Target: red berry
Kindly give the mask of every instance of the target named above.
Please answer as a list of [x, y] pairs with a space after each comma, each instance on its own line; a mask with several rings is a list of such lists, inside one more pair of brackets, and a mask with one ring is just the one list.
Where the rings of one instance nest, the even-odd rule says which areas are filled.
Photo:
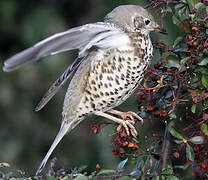
[[195, 47], [199, 45], [198, 44], [195, 40], [193, 43], [194, 48]]
[[166, 59], [162, 59], [161, 61], [164, 65], [165, 64], [168, 62]]
[[192, 172], [192, 176], [196, 176], [196, 172]]
[[173, 153], [175, 154], [173, 154], [175, 158], [179, 158], [180, 157], [180, 153], [176, 152]]
[[197, 152], [195, 153], [199, 152], [199, 147], [194, 147], [194, 152]]
[[166, 117], [167, 116], [167, 112], [164, 110], [162, 110], [160, 114], [161, 117]]
[[154, 107], [152, 106], [148, 106], [146, 107], [148, 111], [153, 111], [154, 109]]
[[113, 150], [112, 153], [113, 155], [117, 155], [118, 154], [117, 151]]
[[122, 143], [123, 148], [124, 147], [128, 145], [128, 142], [126, 141]]
[[207, 168], [207, 164], [206, 163], [202, 163], [201, 166], [203, 169]]
[[203, 114], [203, 120], [208, 120], [208, 114], [204, 113]]
[[138, 149], [138, 146], [132, 142], [131, 141], [128, 145], [129, 148], [134, 148]]
[[97, 128], [93, 128], [93, 133], [96, 134], [98, 133], [98, 129]]
[[100, 169], [100, 165], [98, 163], [96, 166], [97, 171], [98, 170]]
[[198, 31], [199, 29], [199, 28], [195, 26], [193, 27], [192, 28], [193, 31]]
[[190, 35], [189, 34], [188, 38], [190, 41], [194, 38]]
[[127, 136], [126, 132], [122, 131], [120, 134], [120, 137], [126, 137]]
[[120, 154], [124, 154], [125, 152], [126, 151], [122, 148], [120, 148], [119, 151]]
[[198, 11], [195, 7], [192, 11], [193, 14], [198, 12]]

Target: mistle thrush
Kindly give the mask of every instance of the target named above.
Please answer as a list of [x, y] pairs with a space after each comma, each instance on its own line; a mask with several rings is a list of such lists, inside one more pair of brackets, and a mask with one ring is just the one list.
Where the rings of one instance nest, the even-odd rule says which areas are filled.
[[[83, 120], [86, 115], [93, 114], [107, 118], [116, 122], [126, 130], [128, 135], [130, 131], [135, 137], [137, 134], [133, 120], [123, 120], [122, 118], [125, 114], [119, 111], [111, 109], [119, 105], [131, 96], [143, 77], [145, 70], [150, 63], [153, 55], [153, 47], [149, 35], [150, 31], [164, 32], [154, 20], [154, 19], [145, 9], [140, 6], [134, 5], [123, 5], [116, 8], [105, 17], [104, 22], [99, 22], [76, 27], [64, 32], [56, 34], [36, 44], [32, 47], [17, 54], [6, 61], [3, 68], [4, 71], [11, 71], [30, 61], [34, 61], [46, 56], [56, 54], [60, 52], [67, 51], [74, 49], [79, 49], [78, 56], [72, 65], [70, 65], [62, 75], [54, 82], [36, 108], [36, 112], [42, 109], [63, 85], [70, 76], [73, 70], [77, 70], [69, 85], [64, 101], [62, 116], [62, 122], [61, 127], [54, 141], [45, 157], [41, 163], [36, 175], [41, 172], [54, 149], [66, 133], [69, 132], [79, 124]], [[137, 114], [131, 112], [127, 114], [131, 117], [130, 119], [136, 118], [142, 120]], [[112, 113], [122, 117], [120, 118], [113, 116]]]

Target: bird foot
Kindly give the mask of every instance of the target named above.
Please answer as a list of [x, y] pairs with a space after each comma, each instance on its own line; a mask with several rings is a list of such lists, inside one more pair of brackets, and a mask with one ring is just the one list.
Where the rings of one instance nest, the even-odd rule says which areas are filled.
[[135, 118], [136, 119], [142, 122], [143, 124], [143, 119], [138, 115], [135, 113], [131, 111], [127, 112], [123, 112], [116, 110], [112, 109], [108, 111], [109, 113], [114, 114], [119, 116], [123, 119], [122, 123], [120, 123], [119, 127], [118, 125], [117, 131], [120, 132], [123, 126], [125, 129], [128, 136], [129, 134], [129, 127], [131, 132], [131, 133], [135, 138], [138, 134], [137, 131], [134, 126], [135, 122]]
[[122, 119], [126, 120], [127, 119], [132, 119], [130, 120], [134, 121], [135, 124], [134, 118], [135, 118], [143, 123], [143, 119], [138, 115], [134, 112], [130, 111], [127, 112], [121, 112], [121, 115], [120, 115]]
[[[131, 120], [122, 120], [120, 124], [117, 128], [117, 131], [120, 132], [122, 131], [122, 128], [124, 128], [128, 136], [131, 134], [129, 133], [131, 132], [132, 135], [136, 138], [138, 134], [138, 133], [135, 127], [134, 126], [135, 122]], [[130, 130], [130, 132], [128, 131]]]
[[131, 111], [125, 112], [120, 111], [112, 109], [108, 111], [109, 113], [114, 114], [119, 116], [123, 119], [125, 120], [129, 119], [133, 121], [134, 121], [135, 124], [134, 118], [135, 118], [143, 123], [143, 119], [138, 115], [134, 112]]
[[[118, 128], [117, 129], [118, 132], [121, 132], [122, 130], [122, 128], [124, 128], [128, 136], [130, 135], [130, 131], [131, 133], [134, 137], [136, 137], [138, 133], [137, 132], [136, 128], [134, 127], [135, 121], [130, 119], [131, 120], [122, 119], [118, 118], [108, 114], [109, 113], [102, 112], [98, 112], [95, 114], [109, 119], [119, 124]], [[120, 113], [118, 114], [116, 115], [119, 115], [122, 112], [114, 110], [109, 110], [108, 112], [113, 114]]]

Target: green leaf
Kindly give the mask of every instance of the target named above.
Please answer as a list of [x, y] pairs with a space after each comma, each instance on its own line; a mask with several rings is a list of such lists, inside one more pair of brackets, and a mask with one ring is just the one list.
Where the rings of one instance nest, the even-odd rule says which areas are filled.
[[208, 63], [208, 58], [204, 58], [200, 63], [197, 64], [201, 66], [206, 66]]
[[172, 12], [172, 9], [171, 8], [167, 6], [168, 7], [164, 7], [163, 10], [165, 12]]
[[208, 89], [208, 76], [204, 75], [203, 74], [201, 81], [202, 81], [202, 85], [206, 88]]
[[188, 49], [188, 47], [186, 43], [180, 43], [180, 50], [183, 51], [189, 50]]
[[163, 168], [162, 171], [162, 175], [169, 175], [173, 174], [173, 169], [170, 167], [166, 168]]
[[128, 158], [126, 158], [126, 159], [122, 161], [118, 164], [117, 169], [118, 171], [122, 171], [123, 167], [124, 167], [128, 160]]
[[160, 180], [166, 180], [166, 176], [162, 176], [164, 175], [160, 176]]
[[159, 180], [180, 180], [175, 176], [171, 175], [167, 176], [165, 175], [161, 175], [163, 176], [160, 176]]
[[62, 180], [70, 180], [69, 176], [65, 176], [65, 177], [59, 179]]
[[158, 176], [157, 175], [156, 180], [160, 180], [160, 176]]
[[190, 137], [189, 141], [194, 144], [202, 144], [204, 140], [205, 139], [201, 136], [195, 136], [191, 138]]
[[[57, 180], [57, 178], [52, 176], [48, 176], [47, 178], [46, 176], [46, 180]], [[10, 180], [12, 180], [11, 178]]]
[[179, 68], [180, 68], [179, 62], [175, 60], [171, 60], [169, 59], [166, 65], [168, 68], [174, 67]]
[[175, 130], [172, 126], [169, 126], [169, 131], [171, 134], [173, 136], [181, 140], [184, 139], [184, 136], [180, 133]]
[[179, 180], [179, 178], [175, 176], [168, 176], [167, 175], [166, 180]]
[[174, 24], [179, 26], [181, 23], [181, 22], [174, 14], [172, 17], [172, 20]]
[[179, 16], [180, 21], [183, 21], [188, 19], [188, 12], [186, 7], [185, 7], [181, 9], [177, 12], [178, 14], [178, 18]]
[[78, 174], [76, 178], [73, 180], [88, 180], [87, 176], [81, 175], [83, 174]]
[[133, 179], [127, 176], [122, 176], [124, 177], [121, 177], [117, 180], [131, 180]]
[[207, 7], [202, 3], [200, 2], [196, 4], [195, 7], [198, 11], [200, 11], [204, 9], [205, 8]]
[[201, 130], [207, 137], [208, 135], [208, 128], [207, 124], [204, 123], [200, 125]]
[[169, 60], [176, 61], [178, 63], [179, 62], [179, 58], [177, 57], [175, 56], [177, 55], [172, 54], [168, 54], [168, 52], [166, 55], [166, 59]]
[[198, 2], [198, 0], [189, 0], [185, 1], [188, 3], [190, 9], [192, 10]]
[[175, 119], [178, 117], [173, 113], [170, 113], [169, 116], [170, 118]]
[[183, 140], [174, 140], [175, 143], [179, 144], [183, 143]]
[[173, 47], [174, 49], [183, 39], [182, 35], [181, 37], [180, 35], [179, 38], [178, 36], [174, 42]]
[[136, 176], [134, 177], [139, 176], [141, 175], [141, 171], [135, 168], [134, 168], [132, 172], [129, 174], [132, 176]]
[[187, 57], [183, 58], [180, 62], [181, 64], [185, 64], [190, 58], [191, 57]]
[[104, 169], [100, 170], [100, 172], [96, 175], [109, 175], [116, 174], [116, 171], [115, 170], [107, 169]]
[[204, 75], [208, 75], [208, 67], [204, 66], [200, 66], [199, 69], [200, 72]]
[[196, 111], [196, 104], [193, 104], [191, 108], [192, 113], [195, 113]]
[[84, 166], [79, 167], [77, 171], [81, 173], [83, 171], [87, 168], [87, 165], [82, 165]]
[[179, 4], [175, 5], [175, 10], [177, 11], [185, 6], [185, 4], [181, 3], [177, 3]]
[[195, 155], [192, 147], [187, 143], [186, 146], [186, 155], [187, 159], [191, 160], [189, 161], [194, 161], [195, 157]]

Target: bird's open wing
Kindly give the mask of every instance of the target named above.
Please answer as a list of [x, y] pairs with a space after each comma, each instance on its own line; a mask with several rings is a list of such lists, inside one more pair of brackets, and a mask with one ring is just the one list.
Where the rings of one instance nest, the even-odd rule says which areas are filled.
[[74, 49], [81, 49], [89, 43], [94, 36], [107, 30], [107, 31], [112, 29], [114, 28], [110, 26], [106, 26], [106, 23], [98, 22], [100, 23], [89, 24], [78, 27], [72, 28], [67, 31], [55, 34], [54, 35], [43, 40], [36, 44], [32, 47], [25, 50], [17, 54], [5, 61], [3, 69], [5, 71], [11, 71], [30, 61], [34, 61], [46, 56], [56, 54], [60, 52], [66, 51]]
[[100, 33], [95, 36], [83, 47], [79, 53], [79, 56], [87, 55], [86, 54], [91, 47], [96, 47], [102, 50], [106, 51], [110, 49], [117, 49], [121, 50], [125, 48], [127, 47], [125, 46], [130, 46], [130, 40], [128, 34], [123, 31], [122, 30], [117, 28], [112, 28], [114, 29], [108, 29]]
[[78, 67], [84, 60], [87, 55], [88, 57], [88, 50], [94, 46], [98, 47], [101, 51], [102, 49], [105, 51], [109, 49], [117, 48], [125, 46], [128, 41], [128, 36], [120, 30], [115, 29], [113, 30], [106, 30], [99, 33], [92, 38], [79, 53], [79, 55], [78, 57], [65, 71], [52, 85], [43, 97], [39, 104], [37, 105], [35, 110], [38, 111], [42, 109], [58, 91], [64, 84], [70, 76], [74, 70], [78, 68]]
[[93, 47], [96, 47], [100, 49], [105, 51], [109, 49], [117, 48], [122, 47], [129, 43], [129, 39], [127, 35], [122, 30], [118, 29], [110, 24], [106, 24], [99, 22], [101, 23], [89, 24], [74, 28], [64, 32], [56, 34], [36, 44], [32, 47], [21, 52], [8, 59], [4, 64], [3, 71], [11, 71], [15, 69], [28, 62], [40, 59], [42, 57], [55, 54], [57, 53], [74, 49], [80, 49], [78, 57], [65, 71], [51, 86], [35, 109], [37, 111], [41, 110], [50, 100], [58, 91], [64, 84], [71, 75], [74, 70], [78, 68], [78, 67], [82, 62], [88, 54], [88, 50]]

